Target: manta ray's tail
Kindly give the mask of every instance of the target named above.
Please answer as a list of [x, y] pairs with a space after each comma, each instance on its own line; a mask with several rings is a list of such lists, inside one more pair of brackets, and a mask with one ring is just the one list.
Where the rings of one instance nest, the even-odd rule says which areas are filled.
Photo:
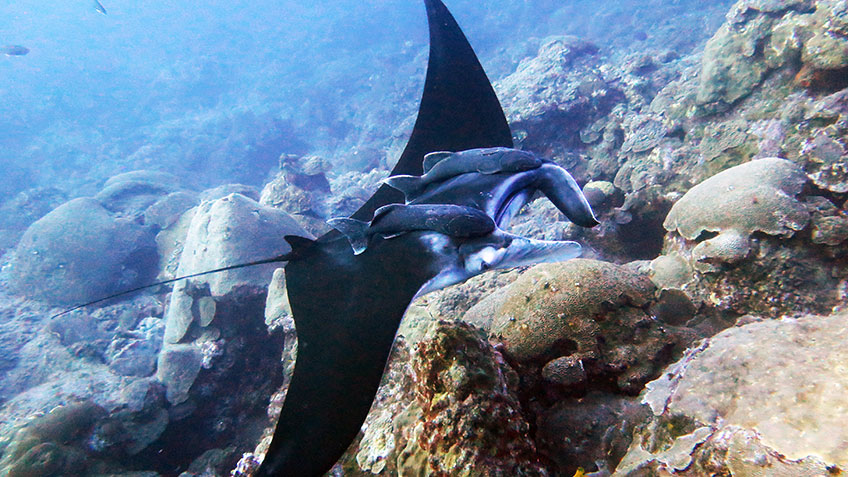
[[54, 319], [85, 307], [104, 302], [111, 299], [127, 295], [151, 288], [176, 282], [182, 280], [242, 268], [272, 263], [285, 262], [291, 260], [295, 255], [293, 246], [292, 252], [276, 257], [251, 262], [233, 265], [182, 276], [153, 283], [137, 287], [81, 304], [72, 307], [54, 315], [49, 319]]

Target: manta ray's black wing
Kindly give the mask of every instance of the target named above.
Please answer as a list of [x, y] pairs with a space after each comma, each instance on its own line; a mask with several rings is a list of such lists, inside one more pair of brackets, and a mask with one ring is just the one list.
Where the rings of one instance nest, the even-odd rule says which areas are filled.
[[[513, 147], [511, 133], [503, 111], [489, 80], [473, 50], [454, 18], [440, 0], [425, 0], [428, 18], [430, 41], [429, 59], [424, 88], [416, 121], [410, 138], [391, 175], [421, 175], [423, 158], [428, 153], [436, 151], [458, 151], [475, 148], [490, 147]], [[384, 184], [352, 217], [359, 220], [369, 221], [376, 209], [386, 204], [405, 201], [403, 193]]]
[[[368, 412], [378, 387], [397, 329], [406, 309], [418, 290], [440, 270], [439, 258], [417, 242], [415, 232], [389, 240], [375, 239], [362, 255], [354, 255], [347, 240], [338, 232], [330, 232], [316, 242], [292, 244], [292, 258], [285, 267], [287, 291], [298, 335], [298, 350], [295, 370], [271, 444], [257, 476], [318, 476], [328, 471], [355, 438]], [[511, 135], [499, 102], [477, 58], [451, 14], [439, 0], [425, 0], [429, 20], [431, 46], [426, 81], [418, 116], [410, 140], [393, 172], [397, 174], [421, 174], [424, 154], [438, 150], [451, 150], [512, 145]], [[390, 203], [404, 201], [403, 194], [384, 185], [351, 217], [369, 221], [377, 207]]]
[[272, 441], [258, 475], [311, 477], [325, 474], [341, 456], [359, 432], [378, 388], [398, 327], [406, 309], [420, 287], [436, 273], [433, 258], [424, 247], [417, 246], [412, 233], [396, 239], [374, 239], [362, 255], [354, 255], [347, 240], [343, 237], [328, 243], [315, 244], [298, 259], [290, 261], [285, 268], [289, 298], [297, 329], [298, 349], [295, 369]]

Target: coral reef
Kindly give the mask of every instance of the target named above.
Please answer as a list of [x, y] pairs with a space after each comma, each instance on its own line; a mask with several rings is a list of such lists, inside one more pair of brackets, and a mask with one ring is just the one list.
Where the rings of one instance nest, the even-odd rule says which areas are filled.
[[[779, 158], [766, 158], [747, 163], [721, 172], [692, 188], [674, 204], [663, 224], [667, 231], [676, 231], [682, 238], [699, 243], [691, 250], [693, 266], [700, 271], [710, 270], [714, 263], [736, 263], [745, 258], [750, 250], [749, 242], [752, 233], [759, 232], [774, 236], [790, 237], [809, 223], [810, 215], [805, 206], [795, 198], [808, 179], [794, 163]], [[702, 234], [715, 235], [708, 239], [703, 239]]]
[[843, 449], [848, 438], [838, 423], [845, 408], [842, 387], [845, 376], [840, 372], [844, 348], [839, 343], [839, 337], [845, 332], [846, 314], [836, 314], [829, 316], [805, 316], [794, 319], [755, 321], [723, 331], [688, 354], [671, 368], [667, 376], [648, 384], [642, 398], [653, 410], [652, 416], [638, 432], [615, 475], [697, 475], [716, 474], [739, 475], [836, 475], [847, 465]]
[[[845, 470], [841, 383], [843, 311], [848, 291], [844, 245], [848, 235], [848, 8], [842, 0], [741, 0], [737, 2], [647, 1], [639, 5], [593, 4], [588, 18], [585, 4], [471, 6], [480, 24], [469, 30], [508, 114], [517, 144], [570, 168], [603, 224], [589, 231], [573, 227], [545, 200], [534, 201], [514, 218], [512, 231], [537, 238], [579, 240], [590, 259], [484, 275], [417, 300], [407, 312], [381, 389], [361, 435], [334, 472], [349, 475], [583, 475], [594, 466], [623, 475], [832, 475]], [[103, 474], [188, 475], [249, 475], [270, 442], [269, 427], [282, 405], [296, 354], [296, 332], [286, 301], [283, 271], [272, 266], [231, 272], [155, 290], [150, 294], [46, 321], [54, 311], [28, 297], [58, 305], [82, 302], [142, 283], [285, 253], [284, 234], [324, 234], [326, 218], [351, 214], [377, 189], [411, 131], [425, 47], [412, 41], [399, 54], [368, 50], [322, 68], [320, 85], [334, 87], [329, 100], [310, 93], [314, 76], [289, 85], [297, 105], [280, 105], [252, 89], [211, 104], [207, 94], [221, 94], [222, 63], [177, 62], [153, 83], [159, 87], [178, 85], [193, 109], [164, 93], [150, 100], [159, 122], [115, 140], [68, 123], [45, 126], [19, 154], [33, 164], [7, 167], [0, 210], [0, 249], [19, 246], [1, 259], [0, 300], [0, 472], [15, 475]], [[546, 20], [527, 27], [528, 8], [545, 10]], [[352, 65], [366, 57], [367, 74], [350, 80]], [[279, 65], [252, 74], [277, 79]], [[196, 191], [226, 181], [246, 182]], [[8, 295], [7, 279], [21, 296]], [[112, 176], [116, 170], [148, 169]]]
[[705, 49], [697, 100], [704, 109], [710, 111], [726, 110], [740, 99], [750, 94], [772, 70], [787, 66], [801, 69], [798, 83], [807, 88], [832, 90], [844, 88], [848, 83], [835, 78], [848, 67], [848, 41], [844, 39], [848, 26], [845, 20], [845, 5], [837, 1], [819, 1], [789, 0], [772, 2], [742, 1], [737, 3], [727, 15], [728, 20], [710, 40]]
[[389, 473], [403, 476], [492, 475], [549, 475], [527, 434], [529, 427], [522, 414], [520, 403], [511, 390], [517, 379], [515, 373], [478, 330], [466, 324], [439, 321], [431, 324], [425, 335], [412, 350], [402, 341], [394, 352], [388, 372], [377, 398], [379, 412], [372, 412], [366, 422], [364, 434], [342, 462], [343, 469], [354, 472]]
[[[844, 88], [817, 71], [815, 78], [795, 78], [814, 67], [802, 54], [803, 46], [825, 20], [839, 18], [839, 7], [832, 2], [739, 2], [704, 52], [682, 57], [658, 53], [610, 58], [575, 39], [548, 39], [535, 57], [525, 59], [517, 72], [496, 84], [522, 146], [544, 153], [571, 167], [603, 223], [589, 232], [569, 227], [540, 200], [518, 215], [512, 228], [541, 238], [576, 239], [590, 244], [601, 257], [624, 262], [639, 258], [652, 261], [620, 266], [579, 261], [563, 264], [555, 280], [533, 268], [516, 281], [479, 301], [465, 312], [464, 319], [485, 329], [520, 377], [514, 389], [532, 429], [530, 435], [555, 472], [571, 475], [579, 465], [589, 469], [597, 459], [613, 470], [627, 450], [635, 429], [650, 412], [633, 396], [699, 337], [715, 335], [748, 312], [778, 317], [786, 313], [830, 311], [844, 296], [843, 254], [838, 247], [846, 237], [844, 173]], [[359, 469], [376, 473], [392, 470], [380, 463], [398, 447], [397, 428], [410, 425], [390, 409], [398, 399], [377, 403], [369, 420], [395, 425], [392, 439], [369, 428], [364, 442], [383, 442], [361, 457]], [[689, 465], [688, 453], [710, 439], [721, 449], [752, 435], [722, 431], [720, 439], [684, 425], [679, 435], [686, 436], [663, 457], [683, 469]], [[468, 308], [461, 293], [459, 308], [440, 296], [412, 307], [404, 324], [417, 340], [423, 323]], [[779, 451], [764, 454], [777, 466]], [[627, 286], [631, 277], [642, 287]]]
[[625, 98], [621, 90], [610, 84], [598, 67], [598, 46], [575, 37], [551, 37], [540, 46], [537, 56], [521, 61], [515, 72], [497, 83], [496, 88], [500, 97], [504, 99], [504, 108], [508, 113], [508, 119], [524, 146], [548, 157], [559, 158], [566, 152], [561, 146], [574, 142], [579, 131], [610, 111], [615, 104]]
[[503, 352], [520, 376], [518, 392], [534, 415], [537, 427], [536, 441], [541, 451], [565, 470], [573, 472], [578, 464], [590, 465], [596, 461], [608, 461], [613, 466], [629, 443], [629, 432], [642, 412], [634, 397], [648, 381], [659, 375], [662, 367], [694, 340], [697, 334], [675, 325], [686, 320], [678, 315], [684, 310], [675, 309], [661, 316], [662, 321], [648, 311], [663, 301], [655, 299], [653, 286], [641, 266], [635, 263], [623, 266], [593, 260], [575, 259], [564, 263], [541, 265], [531, 268], [510, 285], [482, 300], [465, 314], [464, 319], [478, 323], [480, 315], [491, 316], [490, 337], [502, 347]]
[[694, 302], [731, 314], [757, 313], [774, 316], [789, 312], [827, 312], [840, 301], [837, 291], [842, 275], [840, 269], [846, 257], [837, 247], [845, 238], [843, 212], [827, 198], [802, 192], [809, 179], [798, 166], [784, 159], [764, 158], [731, 168], [712, 177], [693, 188], [675, 203], [664, 224], [669, 233], [663, 255], [654, 260], [651, 267], [655, 283], [663, 290], [681, 290]]
[[91, 464], [84, 450], [88, 447], [85, 442], [91, 438], [91, 433], [97, 420], [107, 413], [104, 409], [90, 402], [84, 402], [56, 408], [49, 413], [35, 419], [20, 429], [10, 441], [4, 445], [3, 458], [0, 462], [0, 472], [11, 477], [30, 477], [58, 475], [83, 475]]
[[366, 173], [352, 171], [328, 177], [330, 170], [327, 160], [319, 156], [300, 157], [284, 153], [280, 158], [280, 172], [263, 188], [260, 201], [263, 205], [282, 209], [291, 214], [311, 235], [320, 236], [331, 228], [325, 223], [328, 218], [349, 216], [361, 206], [381, 184], [382, 180], [388, 176], [388, 172], [381, 168], [375, 168]]

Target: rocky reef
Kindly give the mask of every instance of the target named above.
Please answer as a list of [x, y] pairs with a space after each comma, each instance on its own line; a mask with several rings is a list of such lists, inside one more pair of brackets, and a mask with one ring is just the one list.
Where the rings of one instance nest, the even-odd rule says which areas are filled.
[[502, 473], [513, 475], [544, 476], [548, 474], [532, 441], [527, 436], [530, 425], [523, 417], [519, 400], [513, 391], [519, 377], [479, 330], [467, 324], [440, 321], [432, 323], [420, 341], [411, 347], [402, 339], [396, 347], [377, 399], [379, 412], [372, 411], [365, 425], [361, 440], [352, 446], [348, 460], [343, 460], [341, 467], [346, 472], [410, 476], [491, 475]]
[[179, 180], [171, 174], [148, 171], [136, 171], [111, 177], [94, 197], [80, 197], [62, 204], [30, 225], [16, 247], [13, 262], [12, 285], [21, 294], [56, 305], [73, 305], [89, 301], [148, 282], [158, 273], [159, 257], [155, 238], [157, 233], [173, 224], [182, 213], [193, 206], [197, 199], [193, 194], [179, 187]]
[[[848, 208], [848, 7], [840, 0], [740, 0], [734, 4], [661, 3], [680, 17], [635, 30], [624, 20], [636, 14], [604, 3], [584, 26], [566, 22], [576, 6], [551, 7], [548, 29], [485, 53], [518, 146], [550, 158], [573, 172], [602, 224], [591, 230], [575, 227], [544, 199], [532, 202], [514, 218], [512, 231], [537, 238], [577, 240], [586, 246], [584, 259], [484, 275], [418, 299], [407, 311], [380, 390], [360, 435], [331, 475], [579, 475], [840, 475], [845, 470], [843, 346], [839, 344], [846, 322]], [[314, 117], [296, 127], [264, 113], [216, 108], [165, 125], [117, 162], [131, 169], [171, 163], [176, 174], [207, 156], [233, 184], [208, 188], [210, 169], [192, 180], [144, 169], [111, 177], [103, 165], [93, 169], [94, 184], [67, 194], [65, 187], [6, 188], [0, 208], [0, 373], [0, 474], [14, 476], [81, 475], [250, 475], [267, 447], [296, 360], [296, 330], [287, 305], [283, 271], [272, 265], [202, 277], [51, 318], [59, 309], [154, 281], [283, 254], [286, 235], [318, 236], [327, 230], [325, 219], [354, 212], [380, 184], [411, 127], [415, 89], [404, 78], [393, 97], [359, 91], [360, 107], [335, 121], [337, 136], [328, 129], [305, 134]], [[421, 54], [407, 44], [398, 69], [414, 76]], [[310, 148], [294, 131], [328, 145]], [[231, 157], [249, 157], [250, 167], [234, 166]], [[511, 27], [520, 16], [494, 20]]]
[[[270, 394], [283, 382], [282, 333], [271, 334], [261, 318], [274, 265], [234, 271], [176, 286], [154, 288], [154, 295], [142, 295], [99, 308], [83, 308], [52, 319], [46, 305], [78, 302], [125, 289], [138, 282], [116, 280], [114, 274], [127, 273], [123, 267], [142, 263], [151, 268], [135, 280], [171, 277], [285, 253], [288, 246], [278, 238], [288, 234], [308, 235], [286, 212], [261, 205], [241, 193], [258, 197], [258, 192], [246, 186], [229, 185], [197, 193], [175, 187], [171, 175], [141, 171], [121, 175], [109, 181], [96, 197], [73, 199], [31, 225], [5, 273], [11, 272], [13, 288], [3, 287], [4, 327], [1, 355], [8, 356], [0, 386], [2, 404], [2, 471], [11, 475], [72, 475], [140, 471], [167, 473], [174, 468], [222, 473], [234, 465], [243, 451], [250, 449], [267, 424], [266, 408]], [[31, 431], [48, 425], [29, 420], [58, 406], [69, 407], [68, 413], [90, 416], [74, 428], [56, 436]], [[23, 289], [26, 279], [38, 284], [25, 293], [47, 303], [7, 308], [17, 302], [7, 293]], [[145, 259], [139, 256], [136, 245], [116, 247], [114, 242], [126, 235], [120, 227], [145, 237]], [[53, 261], [29, 260], [20, 253], [32, 251], [66, 261], [67, 267], [56, 267]], [[240, 393], [227, 393], [223, 387], [237, 386]], [[36, 241], [43, 249], [26, 248]], [[34, 263], [30, 274], [19, 272]], [[267, 370], [267, 374], [248, 372], [255, 369]], [[179, 443], [195, 442], [188, 448]]]
[[838, 475], [847, 464], [843, 450], [847, 437], [838, 422], [845, 407], [843, 400], [842, 346], [837, 343], [848, 322], [843, 312], [827, 316], [806, 315], [775, 320], [747, 320], [703, 342], [670, 367], [663, 377], [648, 384], [641, 398], [651, 409], [651, 416], [636, 433], [632, 444], [617, 470], [620, 475], [764, 475]]
[[676, 202], [667, 217], [665, 225], [668, 230], [666, 253], [657, 259], [652, 266], [658, 272], [655, 276], [662, 288], [682, 290], [695, 302], [706, 302], [722, 311], [740, 314], [753, 313], [772, 316], [795, 312], [826, 312], [839, 303], [840, 269], [844, 257], [835, 246], [848, 237], [841, 235], [837, 226], [824, 231], [819, 224], [844, 220], [834, 205], [823, 196], [802, 193], [809, 179], [797, 165], [783, 159], [765, 158], [731, 168], [712, 177], [692, 189]]
[[[544, 152], [573, 171], [603, 224], [587, 231], [562, 223], [556, 211], [541, 202], [531, 204], [515, 219], [514, 229], [546, 238], [571, 238], [592, 245], [591, 255], [608, 261], [581, 260], [535, 267], [496, 285], [496, 292], [461, 295], [470, 307], [460, 307], [461, 317], [440, 294], [410, 311], [409, 321], [418, 322], [418, 313], [470, 323], [482, 329], [519, 379], [512, 386], [542, 466], [550, 474], [571, 476], [581, 468], [623, 475], [762, 475], [766, 468], [781, 475], [828, 475], [841, 473], [840, 433], [826, 431], [831, 418], [828, 386], [839, 382], [838, 370], [823, 371], [837, 346], [815, 333], [839, 333], [845, 297], [846, 188], [844, 175], [846, 123], [843, 45], [845, 8], [840, 2], [739, 1], [702, 50], [682, 57], [653, 51], [639, 57], [609, 54], [582, 39], [561, 37], [541, 42], [537, 56], [524, 59], [516, 71], [497, 84], [521, 146]], [[372, 417], [394, 406], [405, 397], [376, 402]], [[371, 448], [379, 439], [366, 432], [358, 449]], [[810, 444], [789, 444], [800, 434], [808, 435]]]

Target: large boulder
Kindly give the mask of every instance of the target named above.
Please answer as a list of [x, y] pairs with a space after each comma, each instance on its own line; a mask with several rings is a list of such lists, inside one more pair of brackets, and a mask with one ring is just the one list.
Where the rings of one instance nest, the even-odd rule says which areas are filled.
[[626, 456], [614, 475], [724, 475], [745, 476], [768, 475], [835, 475], [848, 464], [844, 449], [848, 446], [848, 434], [841, 424], [847, 418], [848, 402], [843, 391], [848, 383], [843, 368], [848, 357], [842, 341], [848, 327], [848, 315], [841, 313], [825, 317], [811, 316], [752, 322], [726, 330], [691, 350], [678, 362], [668, 368], [661, 378], [649, 384], [641, 399], [653, 410], [651, 417], [636, 435]]
[[[231, 194], [220, 199], [202, 203], [192, 218], [184, 244], [177, 275], [182, 276], [258, 260], [280, 256], [291, 250], [283, 237], [287, 235], [309, 236], [295, 220], [281, 210], [265, 206], [239, 194]], [[176, 343], [182, 340], [192, 322], [206, 328], [215, 316], [216, 303], [229, 296], [264, 294], [271, 279], [274, 270], [282, 264], [268, 264], [221, 272], [180, 282], [175, 287], [166, 317], [165, 343]]]
[[[204, 460], [203, 452], [211, 448], [227, 449], [222, 466], [233, 464], [246, 448], [244, 444], [259, 436], [252, 434], [267, 421], [266, 410], [269, 396], [282, 385], [284, 364], [281, 359], [284, 333], [270, 333], [263, 318], [267, 292], [274, 270], [284, 263], [273, 263], [212, 274], [182, 281], [175, 286], [166, 314], [163, 344], [157, 364], [157, 379], [165, 385], [165, 399], [187, 419], [191, 420], [191, 426], [170, 426], [160, 439], [170, 445], [165, 458], [187, 465], [194, 459]], [[287, 214], [236, 193], [199, 204], [190, 223], [177, 274], [185, 275], [283, 255], [291, 249], [283, 238], [287, 235], [309, 235]], [[177, 449], [186, 441], [194, 443], [189, 451]]]
[[155, 203], [162, 197], [178, 190], [178, 179], [166, 173], [155, 173], [148, 171], [135, 171], [110, 178], [101, 190], [94, 198], [100, 202], [103, 206], [112, 212], [124, 216], [140, 216], [143, 211]]
[[12, 277], [13, 286], [21, 294], [57, 305], [70, 305], [97, 299], [114, 292], [129, 288], [150, 276], [158, 263], [152, 233], [134, 220], [113, 217], [97, 200], [90, 198], [78, 198], [63, 204], [31, 225], [17, 246]]
[[153, 171], [139, 170], [116, 175], [106, 181], [103, 188], [93, 198], [77, 198], [58, 207], [30, 226], [18, 244], [12, 280], [18, 293], [57, 305], [68, 305], [95, 300], [111, 294], [151, 282], [158, 272], [159, 258], [155, 236], [157, 232], [170, 226], [197, 201], [194, 193], [181, 189], [177, 178], [171, 174]]

